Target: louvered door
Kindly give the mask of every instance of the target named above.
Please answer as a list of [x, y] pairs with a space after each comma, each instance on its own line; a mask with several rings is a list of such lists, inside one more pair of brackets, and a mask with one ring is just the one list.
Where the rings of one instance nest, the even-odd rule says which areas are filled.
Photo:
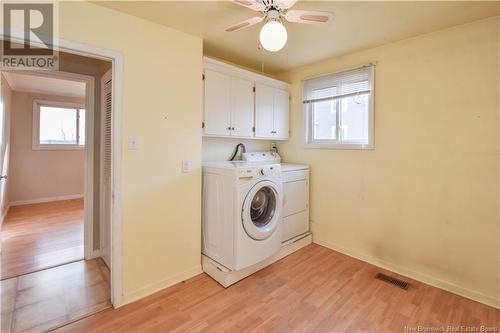
[[110, 268], [111, 236], [111, 212], [112, 190], [112, 102], [112, 90], [111, 69], [101, 79], [101, 111], [102, 115], [101, 130], [101, 200], [101, 226], [100, 230], [101, 250], [101, 257]]

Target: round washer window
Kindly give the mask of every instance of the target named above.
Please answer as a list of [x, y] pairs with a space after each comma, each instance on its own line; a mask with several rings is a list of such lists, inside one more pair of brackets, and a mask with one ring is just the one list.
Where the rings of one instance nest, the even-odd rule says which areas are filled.
[[252, 221], [254, 225], [260, 228], [265, 226], [270, 223], [275, 213], [276, 207], [276, 196], [274, 191], [270, 187], [266, 186], [260, 189], [254, 196], [251, 203], [250, 208], [250, 216]]

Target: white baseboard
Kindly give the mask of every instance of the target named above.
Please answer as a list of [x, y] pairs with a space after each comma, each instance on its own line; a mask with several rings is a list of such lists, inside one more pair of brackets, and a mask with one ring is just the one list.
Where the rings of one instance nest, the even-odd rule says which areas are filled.
[[16, 206], [30, 204], [42, 203], [56, 201], [67, 200], [76, 199], [80, 199], [84, 197], [84, 195], [82, 194], [75, 194], [71, 195], [57, 196], [32, 199], [26, 200], [22, 200], [11, 202], [10, 201], [9, 206]]
[[120, 304], [113, 306], [116, 308], [138, 300], [148, 296], [161, 290], [169, 287], [175, 284], [179, 283], [199, 274], [202, 273], [201, 264], [200, 264], [179, 274], [150, 284], [146, 286], [131, 292], [123, 296]]
[[440, 289], [442, 289], [458, 295], [496, 308], [500, 309], [500, 299], [472, 290], [459, 286], [453, 283], [420, 273], [406, 267], [391, 263], [386, 261], [369, 255], [361, 254], [356, 252], [313, 237], [313, 242], [322, 246], [329, 248], [338, 252], [382, 268], [424, 283]]

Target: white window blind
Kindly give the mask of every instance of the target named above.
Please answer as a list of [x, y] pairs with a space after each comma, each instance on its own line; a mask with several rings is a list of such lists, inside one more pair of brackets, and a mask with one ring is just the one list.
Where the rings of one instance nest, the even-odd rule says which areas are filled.
[[303, 101], [306, 114], [306, 147], [315, 148], [336, 148], [369, 149], [373, 147], [373, 66], [369, 65], [354, 69], [304, 80], [303, 90]]

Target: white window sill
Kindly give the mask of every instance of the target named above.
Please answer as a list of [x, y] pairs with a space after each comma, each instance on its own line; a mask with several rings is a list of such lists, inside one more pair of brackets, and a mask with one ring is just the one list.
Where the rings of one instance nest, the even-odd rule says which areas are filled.
[[52, 145], [37, 145], [32, 147], [32, 150], [43, 150], [47, 151], [74, 150], [86, 150], [86, 146], [72, 145], [58, 145], [54, 144]]
[[334, 150], [332, 149], [345, 150], [374, 150], [374, 145], [371, 143], [367, 144], [345, 143], [332, 143], [330, 142], [326, 143], [315, 142], [311, 143], [306, 143], [304, 146], [305, 149], [327, 149]]

